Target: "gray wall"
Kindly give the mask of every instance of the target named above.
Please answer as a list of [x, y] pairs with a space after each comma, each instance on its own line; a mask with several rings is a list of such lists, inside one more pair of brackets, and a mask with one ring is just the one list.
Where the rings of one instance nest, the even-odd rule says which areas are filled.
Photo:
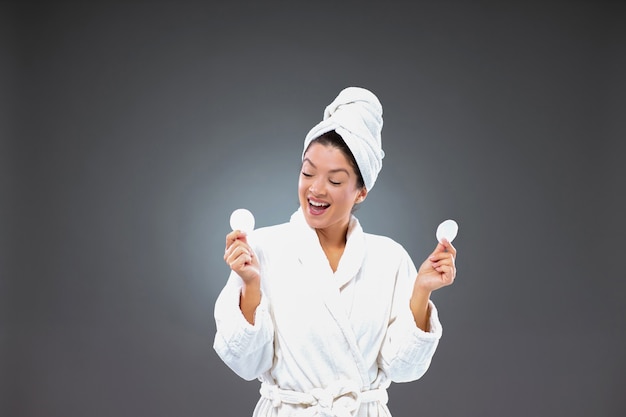
[[378, 182], [358, 214], [366, 230], [396, 238], [419, 262], [433, 249], [436, 224], [449, 217], [459, 221], [457, 283], [434, 294], [445, 330], [430, 370], [420, 381], [392, 386], [390, 406], [395, 416], [624, 416], [626, 364], [624, 246], [625, 133], [625, 8], [623, 2], [484, 2], [470, 7], [469, 2], [333, 3], [228, 5], [181, 1], [108, 5], [104, 3], [2, 4], [2, 47], [1, 238], [0, 414], [4, 416], [70, 417], [129, 416], [250, 416], [258, 395], [258, 383], [239, 380], [212, 351], [214, 301], [229, 272], [221, 258], [231, 210], [243, 206], [255, 212], [258, 227], [286, 221], [297, 205], [296, 184], [303, 138], [341, 88], [352, 84], [374, 90], [384, 105], [383, 143], [387, 154]]

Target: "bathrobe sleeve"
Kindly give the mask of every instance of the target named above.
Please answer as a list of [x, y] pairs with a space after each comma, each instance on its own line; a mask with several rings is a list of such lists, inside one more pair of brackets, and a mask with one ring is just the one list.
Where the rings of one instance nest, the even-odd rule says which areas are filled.
[[429, 367], [442, 333], [442, 329], [434, 303], [429, 302], [430, 313], [429, 332], [425, 332], [416, 326], [409, 304], [417, 271], [408, 253], [402, 248], [397, 273], [389, 324], [386, 336], [381, 349], [379, 360], [379, 366], [393, 382], [407, 382], [416, 380], [422, 377]]
[[244, 317], [239, 307], [242, 282], [237, 273], [231, 272], [229, 279], [216, 301], [214, 312], [216, 323], [216, 333], [213, 346], [216, 352], [226, 365], [242, 378], [246, 380], [252, 380], [258, 377], [264, 372], [270, 369], [273, 359], [273, 336], [274, 332], [273, 325], [269, 312], [269, 304], [267, 295], [262, 290], [261, 301], [255, 312], [255, 322], [252, 326]]

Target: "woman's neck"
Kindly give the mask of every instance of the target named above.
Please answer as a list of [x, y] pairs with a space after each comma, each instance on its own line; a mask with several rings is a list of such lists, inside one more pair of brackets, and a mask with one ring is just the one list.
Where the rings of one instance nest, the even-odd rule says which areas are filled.
[[320, 229], [315, 229], [317, 235], [319, 240], [322, 247], [328, 246], [330, 248], [341, 248], [345, 247], [350, 220], [345, 221], [340, 224], [336, 224], [326, 228]]
[[342, 226], [336, 226], [332, 228], [320, 229], [315, 229], [321, 246], [328, 260], [332, 270], [336, 272], [340, 260], [346, 245], [348, 228], [349, 222]]

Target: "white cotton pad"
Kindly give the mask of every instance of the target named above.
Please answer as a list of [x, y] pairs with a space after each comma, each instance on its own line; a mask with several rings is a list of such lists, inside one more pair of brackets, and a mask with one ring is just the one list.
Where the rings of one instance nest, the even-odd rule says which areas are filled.
[[255, 224], [255, 220], [253, 215], [250, 211], [246, 209], [241, 208], [233, 211], [230, 217], [230, 225], [233, 231], [236, 230], [240, 230], [244, 232], [249, 233], [253, 231]]
[[438, 227], [436, 232], [436, 236], [437, 240], [441, 243], [442, 239], [444, 238], [448, 240], [448, 242], [452, 242], [456, 236], [458, 232], [458, 225], [453, 219], [449, 219], [442, 222]]

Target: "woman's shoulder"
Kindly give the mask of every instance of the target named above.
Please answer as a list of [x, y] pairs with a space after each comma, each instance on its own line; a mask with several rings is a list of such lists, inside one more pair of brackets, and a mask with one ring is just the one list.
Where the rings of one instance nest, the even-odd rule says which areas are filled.
[[392, 238], [387, 236], [370, 233], [364, 233], [366, 244], [370, 247], [375, 248], [378, 250], [383, 250], [386, 252], [393, 251], [401, 254], [406, 252], [405, 248], [398, 242]]
[[367, 233], [365, 234], [366, 250], [366, 258], [368, 266], [387, 271], [392, 270], [396, 270], [404, 266], [413, 264], [412, 258], [404, 246], [392, 238], [387, 236]]
[[289, 235], [288, 231], [289, 223], [282, 223], [274, 225], [261, 227], [252, 231], [249, 235], [249, 242], [254, 246], [259, 246], [266, 247], [280, 242], [285, 240], [285, 236]]

